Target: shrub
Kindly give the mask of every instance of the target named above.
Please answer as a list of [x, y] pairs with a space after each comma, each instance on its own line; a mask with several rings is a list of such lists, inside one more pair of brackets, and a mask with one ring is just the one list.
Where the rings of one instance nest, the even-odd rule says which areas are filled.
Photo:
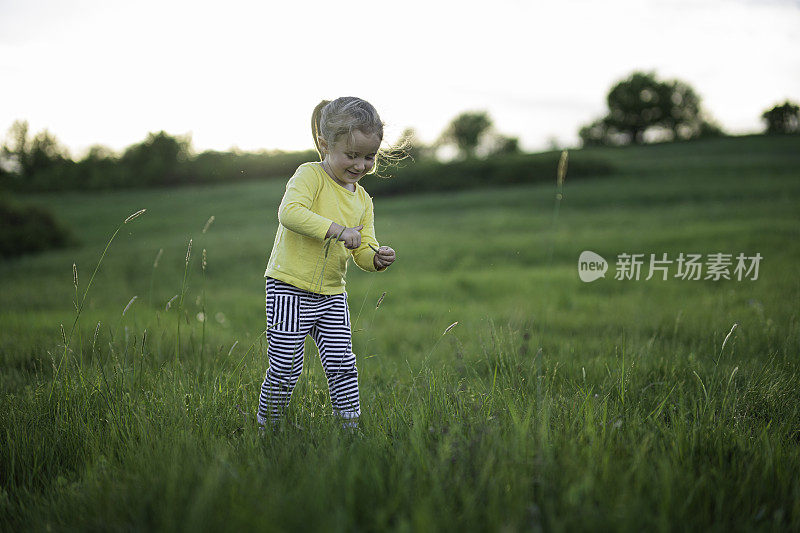
[[766, 124], [766, 134], [793, 134], [800, 133], [800, 106], [788, 100], [781, 105], [776, 105], [762, 114], [762, 119]]
[[[391, 195], [435, 191], [445, 191], [520, 184], [555, 182], [560, 152], [535, 154], [500, 155], [483, 159], [474, 159], [444, 163], [428, 160], [400, 164], [398, 168], [388, 169], [386, 173], [391, 175], [391, 179], [371, 179], [365, 186], [371, 194]], [[613, 171], [613, 167], [604, 160], [585, 155], [577, 151], [570, 153], [568, 179], [608, 175]]]
[[5, 259], [21, 255], [64, 246], [70, 243], [72, 239], [68, 231], [58, 223], [50, 213], [38, 207], [14, 205], [6, 199], [0, 199], [0, 259]]

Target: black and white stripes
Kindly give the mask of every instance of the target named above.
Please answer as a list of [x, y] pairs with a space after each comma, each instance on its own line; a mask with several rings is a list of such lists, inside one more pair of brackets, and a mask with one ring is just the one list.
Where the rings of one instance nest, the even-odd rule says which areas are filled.
[[258, 415], [259, 423], [264, 424], [267, 419], [278, 420], [288, 403], [295, 385], [302, 371], [305, 339], [310, 334], [319, 349], [323, 368], [327, 377], [332, 405], [335, 413], [348, 420], [357, 419], [360, 414], [359, 396], [355, 358], [352, 348], [349, 313], [346, 293], [334, 295], [322, 295], [302, 290], [276, 279], [266, 278], [266, 315], [268, 330], [268, 350], [269, 366], [261, 390]]
[[299, 328], [299, 307], [300, 295], [280, 294], [275, 296], [274, 304], [274, 321], [267, 325], [276, 328], [280, 328], [280, 330], [290, 332], [298, 332]]

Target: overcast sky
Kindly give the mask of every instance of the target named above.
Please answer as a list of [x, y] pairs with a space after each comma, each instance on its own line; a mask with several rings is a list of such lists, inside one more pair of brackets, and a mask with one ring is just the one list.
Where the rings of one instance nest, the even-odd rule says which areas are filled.
[[464, 110], [488, 110], [499, 132], [520, 137], [523, 149], [543, 149], [554, 138], [562, 145], [575, 146], [579, 126], [603, 114], [609, 86], [636, 70], [654, 70], [661, 78], [679, 78], [694, 86], [711, 116], [726, 130], [737, 134], [761, 130], [760, 113], [785, 99], [800, 101], [800, 0], [597, 0], [457, 2], [416, 1], [394, 2], [268, 2], [220, 1], [0, 0], [0, 132], [3, 136], [15, 119], [28, 120], [33, 133], [46, 128], [77, 156], [94, 143], [118, 150], [145, 138], [147, 132], [164, 130], [171, 134], [191, 134], [195, 149], [312, 149], [309, 116], [318, 101], [352, 94], [373, 102], [387, 126], [387, 140], [393, 141], [405, 127], [414, 127], [425, 142], [433, 141], [453, 117]]

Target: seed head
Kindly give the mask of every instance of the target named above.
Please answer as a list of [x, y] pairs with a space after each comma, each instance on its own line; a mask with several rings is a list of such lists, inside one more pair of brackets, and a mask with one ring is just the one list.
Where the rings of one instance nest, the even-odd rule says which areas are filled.
[[567, 169], [568, 159], [568, 151], [564, 150], [561, 154], [558, 165], [557, 176], [557, 181], [558, 187], [562, 185], [564, 181]]
[[172, 302], [179, 296], [176, 294], [166, 303], [165, 307], [165, 311], [167, 311], [170, 309]]
[[122, 315], [123, 316], [124, 316], [133, 303], [138, 297], [139, 296], [134, 296], [128, 303], [124, 309]]
[[77, 291], [78, 285], [78, 277], [77, 268], [75, 263], [73, 263], [73, 284]]
[[207, 262], [207, 255], [205, 247], [202, 251], [202, 268], [204, 272], [206, 270]]
[[376, 307], [374, 308], [378, 309], [379, 308], [387, 293], [388, 292], [384, 291], [377, 302]]
[[92, 344], [93, 348], [95, 346], [101, 323], [102, 322], [98, 321], [96, 328], [94, 332]]
[[142, 209], [127, 217], [124, 221], [125, 224], [133, 220], [142, 214], [146, 212], [146, 209]]
[[188, 245], [185, 262], [188, 264], [190, 260], [191, 253], [192, 247], [192, 239], [190, 238]]
[[238, 343], [238, 340], [236, 340], [231, 347], [228, 353], [228, 355], [229, 357], [232, 353], [234, 349]]
[[459, 322], [457, 321], [453, 323], [445, 329], [442, 335], [445, 335], [453, 329]]
[[208, 220], [205, 225], [202, 231], [202, 234], [205, 234], [209, 228], [210, 226], [214, 221], [215, 220], [215, 216], [212, 215]]
[[159, 261], [163, 253], [163, 248], [160, 248], [159, 252], [158, 252], [154, 261], [153, 267], [154, 269], [158, 267]]
[[722, 346], [720, 352], [721, 353], [728, 341], [731, 336], [735, 330], [739, 325], [738, 321], [732, 325], [732, 327], [729, 332], [726, 336], [722, 344]]

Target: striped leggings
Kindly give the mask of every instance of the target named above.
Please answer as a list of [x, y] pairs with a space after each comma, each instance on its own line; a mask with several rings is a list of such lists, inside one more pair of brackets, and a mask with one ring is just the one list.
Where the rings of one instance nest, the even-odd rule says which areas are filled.
[[274, 422], [279, 420], [290, 399], [293, 390], [301, 374], [303, 364], [305, 337], [310, 334], [319, 350], [322, 364], [327, 380], [334, 414], [354, 423], [360, 415], [360, 409], [355, 356], [352, 351], [350, 322], [347, 294], [325, 295], [309, 292], [272, 278], [266, 278], [266, 310], [269, 366], [261, 388], [258, 415], [258, 423], [264, 425], [268, 419]]

